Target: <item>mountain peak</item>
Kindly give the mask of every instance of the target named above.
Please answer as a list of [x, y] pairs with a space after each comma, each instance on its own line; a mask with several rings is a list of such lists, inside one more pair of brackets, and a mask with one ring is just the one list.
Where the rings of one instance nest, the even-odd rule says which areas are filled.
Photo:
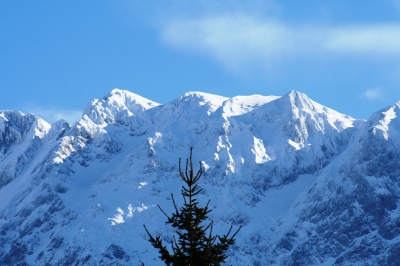
[[285, 95], [297, 97], [307, 97], [307, 98], [309, 97], [305, 94], [301, 92], [294, 90], [292, 90], [290, 91], [284, 95], [285, 97]]
[[356, 120], [349, 116], [345, 115], [327, 107], [316, 102], [310, 99], [306, 94], [293, 90], [281, 97], [280, 99], [283, 103], [285, 105], [289, 104], [292, 108], [293, 113], [297, 116], [301, 116], [301, 113], [306, 114], [306, 113], [310, 114], [317, 113], [323, 114], [324, 113], [329, 116], [335, 120], [340, 117], [341, 119], [345, 118], [347, 120], [352, 121]]
[[[47, 122], [40, 118], [32, 114], [25, 114], [19, 111], [5, 110], [0, 112], [0, 158], [7, 153], [7, 158], [11, 158], [10, 154], [14, 151], [13, 147], [20, 145], [25, 148], [19, 149], [15, 149], [17, 154], [28, 147], [38, 139], [43, 139], [49, 131], [51, 127]], [[0, 187], [2, 186], [2, 182], [0, 182]]]
[[136, 106], [141, 106], [143, 110], [147, 110], [157, 106], [160, 104], [145, 98], [139, 95], [126, 90], [123, 90], [116, 88], [112, 90], [111, 90], [109, 94], [108, 94], [102, 99], [112, 103], [112, 104], [116, 106], [126, 106], [128, 109], [133, 106], [133, 103], [135, 105], [134, 109], [137, 109]]
[[51, 126], [46, 121], [35, 115], [30, 113], [25, 114], [20, 111], [8, 110], [0, 110], [0, 130], [4, 127], [6, 123], [11, 126], [18, 130], [22, 133], [22, 132], [30, 130], [33, 125], [40, 131], [37, 131], [42, 133], [38, 133], [38, 137], [43, 137], [43, 134], [49, 130]]
[[306, 94], [293, 90], [281, 97], [284, 99], [288, 98], [286, 99], [290, 100], [290, 102], [296, 106], [305, 105], [303, 104], [310, 105], [314, 105], [315, 102], [310, 99]]
[[369, 120], [370, 124], [373, 129], [373, 133], [381, 132], [382, 136], [387, 140], [389, 137], [389, 131], [392, 132], [396, 131], [396, 132], [400, 133], [400, 123], [399, 119], [400, 115], [400, 102], [396, 102], [396, 103], [392, 105], [378, 111], [372, 114]]
[[90, 103], [86, 107], [84, 111], [84, 117], [85, 115], [89, 118], [96, 124], [113, 124], [118, 117], [137, 115], [142, 112], [150, 109], [154, 107], [159, 106], [159, 104], [134, 93], [124, 90], [114, 89], [100, 100], [95, 100]]

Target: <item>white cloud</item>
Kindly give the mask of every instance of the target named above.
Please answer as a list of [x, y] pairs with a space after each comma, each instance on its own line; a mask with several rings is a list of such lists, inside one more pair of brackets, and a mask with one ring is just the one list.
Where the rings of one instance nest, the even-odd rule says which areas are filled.
[[327, 48], [336, 51], [349, 54], [350, 53], [374, 56], [393, 56], [400, 57], [400, 24], [394, 24], [390, 25], [374, 25], [350, 27], [331, 29], [330, 37], [326, 40]]
[[363, 95], [367, 98], [371, 100], [375, 100], [380, 99], [383, 97], [382, 92], [383, 91], [379, 88], [376, 88], [372, 89], [367, 89], [364, 93]]
[[161, 35], [164, 42], [169, 45], [176, 48], [206, 54], [216, 59], [226, 67], [232, 70], [239, 70], [245, 68], [249, 65], [268, 65], [302, 56], [318, 58], [332, 54], [346, 56], [360, 56], [374, 58], [384, 57], [390, 60], [395, 56], [398, 61], [400, 54], [400, 24], [362, 25], [355, 26], [325, 27], [314, 25], [306, 25], [294, 26], [275, 20], [258, 19], [247, 15], [239, 15], [227, 15], [206, 17], [199, 19], [183, 19], [173, 20], [161, 25]]
[[162, 38], [168, 44], [175, 47], [208, 54], [214, 57], [228, 68], [238, 68], [248, 63], [268, 61], [269, 62], [284, 56], [293, 49], [294, 37], [292, 30], [284, 25], [271, 21], [260, 22], [248, 17], [235, 18], [228, 16], [222, 17], [215, 17], [196, 20], [188, 20], [184, 21], [180, 20], [171, 22], [162, 29]]
[[47, 108], [32, 106], [25, 108], [25, 112], [31, 113], [43, 119], [49, 123], [53, 123], [61, 119], [63, 119], [72, 124], [77, 120], [81, 118], [82, 114], [82, 111], [73, 110], [69, 110], [54, 108]]

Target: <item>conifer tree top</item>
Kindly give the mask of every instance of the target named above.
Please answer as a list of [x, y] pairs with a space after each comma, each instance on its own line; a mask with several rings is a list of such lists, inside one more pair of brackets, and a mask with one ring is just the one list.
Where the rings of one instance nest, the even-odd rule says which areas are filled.
[[209, 208], [210, 199], [204, 207], [200, 207], [199, 203], [195, 197], [203, 191], [197, 184], [202, 174], [201, 162], [199, 162], [199, 169], [195, 175], [192, 160], [192, 147], [190, 150], [190, 157], [186, 161], [185, 171], [182, 171], [181, 164], [181, 159], [179, 159], [179, 173], [186, 186], [182, 186], [181, 192], [184, 202], [183, 206], [178, 209], [173, 194], [171, 194], [175, 211], [169, 216], [158, 204], [158, 206], [167, 218], [167, 223], [175, 228], [178, 239], [174, 236], [171, 244], [172, 254], [163, 244], [160, 236], [154, 237], [150, 234], [145, 225], [144, 226], [149, 238], [150, 243], [157, 249], [160, 254], [160, 258], [168, 265], [197, 266], [219, 265], [224, 262], [227, 257], [225, 254], [229, 247], [235, 243], [234, 238], [241, 228], [231, 235], [232, 226], [226, 235], [212, 235], [213, 227], [213, 221], [206, 223], [208, 215], [211, 211]]

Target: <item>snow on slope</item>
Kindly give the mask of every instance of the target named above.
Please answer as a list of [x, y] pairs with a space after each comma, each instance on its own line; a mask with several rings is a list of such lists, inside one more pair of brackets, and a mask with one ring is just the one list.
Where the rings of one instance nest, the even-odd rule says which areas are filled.
[[254, 95], [250, 96], [237, 96], [230, 99], [225, 103], [223, 109], [223, 113], [228, 117], [242, 115], [251, 111], [260, 106], [268, 103], [274, 100], [279, 98], [279, 96], [267, 96], [257, 95]]
[[130, 92], [117, 89], [114, 89], [107, 95], [101, 100], [94, 100], [85, 108], [83, 118], [81, 119], [87, 120], [87, 118], [92, 122], [98, 125], [106, 125], [116, 123], [114, 122], [126, 123], [126, 117], [136, 116], [143, 112], [159, 105], [159, 104], [144, 98], [140, 96]]
[[0, 160], [1, 164], [0, 169], [0, 189], [16, 178], [31, 160], [36, 156], [36, 152], [39, 148], [45, 136], [49, 131], [51, 127], [47, 122], [31, 114], [26, 115], [20, 112], [7, 110], [9, 111], [0, 111]]
[[[225, 233], [230, 225], [244, 226], [237, 238], [237, 245], [229, 251], [229, 262], [234, 265], [264, 265], [268, 263], [279, 265], [340, 264], [351, 263], [357, 259], [334, 242], [325, 239], [335, 233], [322, 226], [332, 221], [331, 227], [338, 231], [354, 230], [360, 236], [368, 235], [366, 231], [355, 229], [361, 225], [356, 223], [350, 227], [344, 223], [336, 229], [334, 221], [343, 216], [349, 206], [356, 204], [351, 196], [355, 187], [350, 165], [368, 165], [356, 155], [370, 153], [370, 164], [386, 160], [366, 150], [370, 134], [364, 132], [387, 132], [386, 142], [396, 138], [397, 130], [392, 129], [397, 122], [396, 108], [386, 110], [368, 122], [356, 120], [314, 102], [302, 93], [293, 91], [281, 97], [253, 95], [228, 98], [200, 92], [189, 92], [162, 106], [130, 92], [115, 89], [102, 99], [94, 101], [87, 106], [81, 119], [70, 128], [61, 122], [48, 130], [30, 165], [0, 191], [3, 200], [0, 206], [0, 264], [26, 263], [30, 265], [139, 265], [143, 261], [147, 265], [160, 265], [157, 253], [148, 242], [143, 223], [154, 233], [162, 235], [165, 242], [170, 242], [172, 229], [165, 225], [165, 216], [154, 206], [160, 204], [169, 213], [172, 209], [170, 192], [174, 193], [178, 203], [182, 203], [178, 195], [182, 184], [177, 173], [178, 158], [187, 158], [190, 146], [194, 147], [194, 159], [201, 162], [204, 172], [201, 182], [204, 191], [199, 200], [204, 203], [210, 198], [213, 210], [209, 217], [215, 221], [215, 233]], [[367, 179], [370, 184], [378, 183], [386, 194], [384, 183], [373, 177], [377, 174], [371, 172]], [[347, 236], [350, 244], [364, 239]], [[374, 255], [364, 255], [365, 261], [376, 261]], [[378, 252], [389, 245], [386, 240], [381, 240], [387, 244], [377, 246]], [[326, 247], [318, 241], [328, 241], [333, 247]], [[327, 212], [322, 208], [328, 205], [336, 211]], [[393, 174], [399, 167], [395, 163], [389, 172]], [[363, 190], [356, 190], [360, 197], [367, 197]], [[393, 261], [382, 257], [381, 265]], [[391, 209], [390, 217], [396, 217], [395, 209]], [[395, 250], [396, 240], [389, 240], [395, 242], [389, 247]], [[370, 228], [380, 223], [373, 221]], [[378, 210], [374, 204], [370, 211]], [[388, 220], [388, 213], [381, 216]]]
[[291, 225], [282, 230], [281, 235], [274, 248], [278, 263], [293, 265], [299, 264], [310, 265], [319, 265], [329, 260], [336, 265], [400, 265], [400, 215], [398, 202], [400, 198], [400, 157], [398, 151], [400, 147], [400, 122], [399, 118], [400, 104], [397, 103], [373, 114], [361, 129], [354, 135], [354, 139], [346, 150], [335, 160], [323, 170], [307, 195], [303, 200], [299, 200], [294, 206], [299, 215]]
[[[271, 182], [278, 185], [282, 182], [291, 181], [296, 178], [298, 174], [316, 173], [324, 167], [346, 147], [353, 132], [358, 127], [361, 122], [315, 103], [302, 93], [293, 91], [259, 108], [236, 119], [240, 129], [249, 128], [254, 139], [254, 147], [259, 146], [261, 150], [265, 150], [265, 158], [270, 158], [270, 163], [271, 175], [279, 179]], [[260, 158], [256, 152], [256, 158]]]

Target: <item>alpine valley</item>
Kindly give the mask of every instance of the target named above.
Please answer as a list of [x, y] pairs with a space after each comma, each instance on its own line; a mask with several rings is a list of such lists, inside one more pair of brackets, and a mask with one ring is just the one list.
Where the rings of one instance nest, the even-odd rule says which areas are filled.
[[228, 250], [227, 265], [400, 265], [400, 101], [373, 114], [368, 120], [357, 120], [314, 102], [303, 93], [292, 91], [282, 97], [254, 95], [229, 98], [200, 92], [189, 92], [165, 104], [159, 104], [128, 91], [114, 89], [108, 95], [87, 105], [80, 120], [71, 126], [63, 119], [51, 125], [33, 114], [24, 114], [18, 111], [0, 111], [0, 265], [143, 265], [163, 265], [156, 250], [150, 245], [143, 223], [153, 235], [160, 235], [168, 247], [174, 233], [157, 204], [170, 214], [174, 211], [171, 196], [173, 192], [179, 208], [183, 202], [180, 191], [183, 184], [178, 172], [179, 157], [185, 161], [192, 146], [196, 172], [201, 165], [204, 172], [198, 184], [205, 190], [197, 197], [202, 207], [211, 199], [209, 219], [214, 221], [213, 234], [225, 234], [232, 224], [234, 229], [243, 226], [236, 238], [236, 244]]

